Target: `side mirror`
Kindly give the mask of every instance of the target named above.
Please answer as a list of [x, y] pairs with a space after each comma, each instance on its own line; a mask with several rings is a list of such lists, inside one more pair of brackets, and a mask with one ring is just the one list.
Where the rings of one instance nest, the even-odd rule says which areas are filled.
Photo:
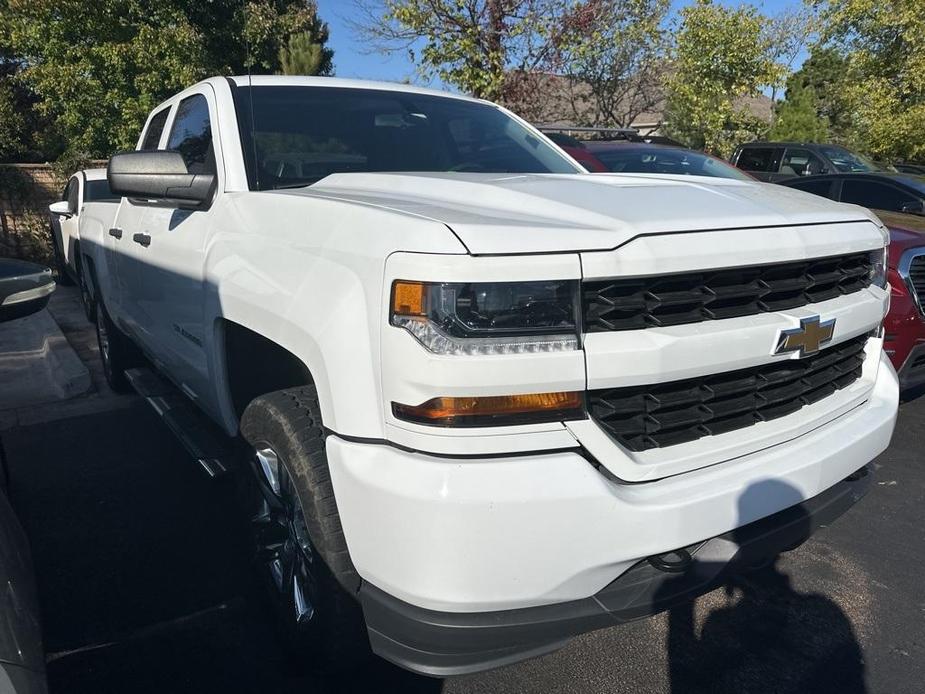
[[901, 212], [908, 214], [925, 215], [925, 203], [919, 200], [920, 201], [912, 201], [902, 204]]
[[49, 205], [49, 211], [54, 214], [66, 217], [71, 217], [74, 213], [74, 211], [70, 209], [68, 201], [64, 200], [57, 201]]
[[0, 259], [0, 323], [28, 316], [45, 308], [56, 286], [50, 269], [33, 263], [10, 259]]
[[107, 169], [107, 177], [110, 189], [117, 195], [135, 199], [149, 200], [179, 207], [197, 207], [211, 201], [215, 180], [212, 174], [190, 174], [181, 154], [176, 151], [153, 150], [119, 153], [110, 158]]

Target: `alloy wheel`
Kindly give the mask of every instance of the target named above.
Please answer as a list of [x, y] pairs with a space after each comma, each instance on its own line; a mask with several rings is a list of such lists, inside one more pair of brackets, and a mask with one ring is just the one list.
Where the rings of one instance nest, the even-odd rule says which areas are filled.
[[305, 630], [314, 618], [318, 584], [314, 574], [316, 567], [316, 552], [311, 542], [300, 502], [288, 470], [272, 447], [263, 443], [254, 450], [254, 465], [260, 491], [258, 511], [253, 520], [258, 549], [258, 561], [260, 570], [265, 573], [275, 598], [288, 625], [298, 630]]

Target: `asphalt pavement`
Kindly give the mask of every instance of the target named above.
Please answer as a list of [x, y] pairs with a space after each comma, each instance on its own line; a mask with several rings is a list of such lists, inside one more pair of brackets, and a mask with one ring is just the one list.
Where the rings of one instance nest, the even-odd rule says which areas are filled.
[[284, 648], [251, 572], [247, 522], [233, 479], [210, 479], [186, 454], [163, 424], [140, 399], [111, 397], [101, 381], [92, 344], [77, 320], [63, 331], [90, 367], [95, 390], [68, 408], [55, 407], [53, 417], [23, 417], [0, 435], [10, 480], [10, 497], [31, 541], [42, 609], [51, 694], [258, 692], [444, 692], [448, 694], [521, 692], [826, 693], [912, 694], [925, 691], [925, 468], [925, 396], [904, 404], [891, 448], [877, 460], [873, 490], [849, 513], [770, 567], [743, 577], [687, 606], [651, 619], [582, 636], [557, 653], [492, 672], [442, 681], [410, 675], [379, 660], [347, 675], [329, 675], [311, 653], [291, 654]]

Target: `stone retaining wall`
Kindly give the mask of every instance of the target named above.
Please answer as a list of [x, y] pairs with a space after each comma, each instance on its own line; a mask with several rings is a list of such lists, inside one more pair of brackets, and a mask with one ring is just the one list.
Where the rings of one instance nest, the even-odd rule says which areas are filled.
[[[51, 264], [53, 257], [49, 233], [49, 223], [48, 205], [60, 197], [70, 172], [62, 176], [53, 164], [28, 164], [0, 163], [0, 257], [13, 257]], [[105, 160], [84, 163], [79, 168], [105, 166]]]

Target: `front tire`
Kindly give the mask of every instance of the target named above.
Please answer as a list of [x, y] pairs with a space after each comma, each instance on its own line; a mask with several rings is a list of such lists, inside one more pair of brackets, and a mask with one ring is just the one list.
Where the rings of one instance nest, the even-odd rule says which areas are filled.
[[258, 569], [269, 591], [284, 632], [297, 654], [320, 653], [327, 665], [340, 669], [366, 659], [370, 653], [364, 621], [357, 597], [361, 581], [349, 557], [331, 482], [325, 450], [325, 433], [314, 386], [304, 386], [271, 393], [257, 398], [246, 408], [241, 420], [241, 433], [252, 448], [252, 463], [259, 491], [254, 522]]

